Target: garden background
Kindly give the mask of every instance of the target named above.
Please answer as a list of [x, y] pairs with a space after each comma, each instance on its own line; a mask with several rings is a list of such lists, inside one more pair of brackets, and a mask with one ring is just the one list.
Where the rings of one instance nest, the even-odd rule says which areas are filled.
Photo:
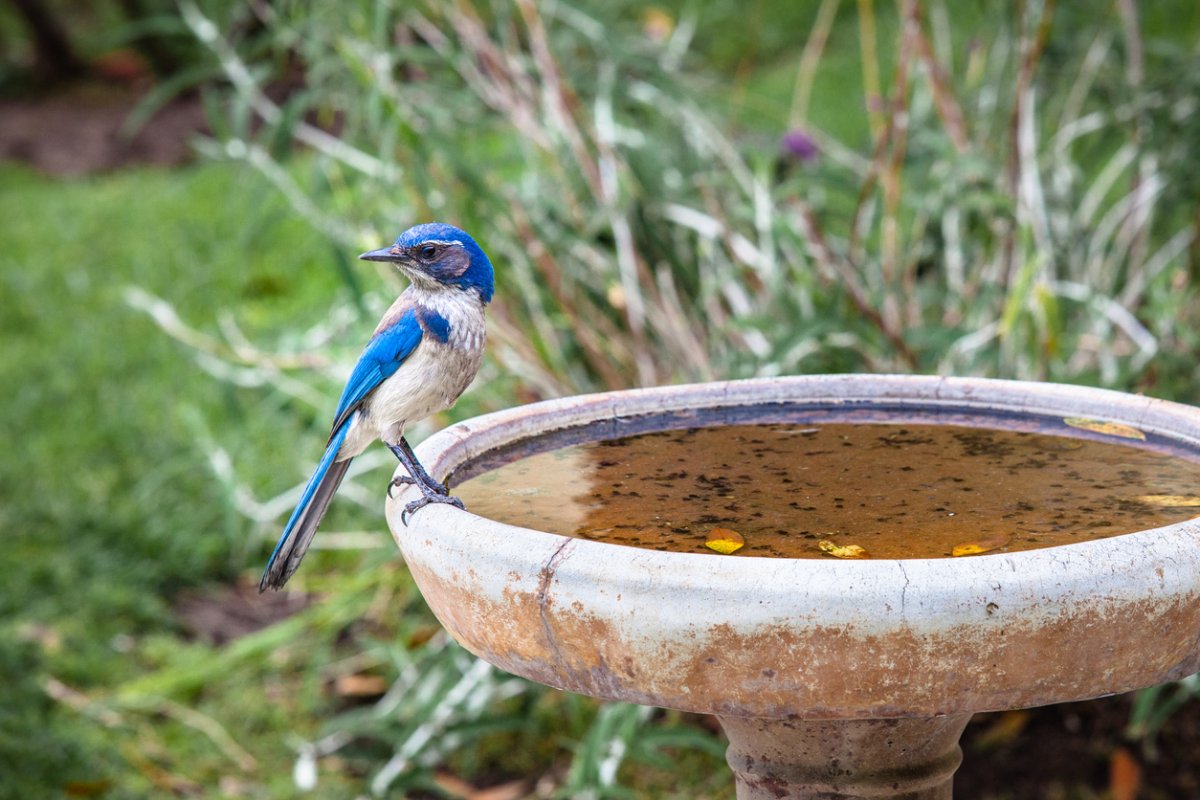
[[[1200, 159], [1200, 5], [1190, 2], [835, 0], [298, 2], [293, 0], [14, 0], [0, 7], [0, 377], [5, 454], [0, 471], [0, 797], [358, 797], [731, 797], [720, 735], [712, 719], [564, 696], [483, 667], [444, 636], [419, 598], [384, 528], [381, 497], [393, 460], [381, 447], [357, 461], [312, 555], [283, 595], [256, 595], [257, 574], [321, 449], [340, 384], [378, 317], [402, 284], [384, 269], [353, 260], [414, 222], [439, 217], [475, 232], [499, 268], [488, 358], [476, 384], [452, 411], [417, 428], [414, 438], [472, 414], [571, 392], [724, 378], [847, 371], [936, 373], [1065, 381], [1200, 403]], [[1200, 795], [1200, 682], [1192, 679], [1131, 696], [977, 717], [968, 730], [958, 798], [1180, 798]]]

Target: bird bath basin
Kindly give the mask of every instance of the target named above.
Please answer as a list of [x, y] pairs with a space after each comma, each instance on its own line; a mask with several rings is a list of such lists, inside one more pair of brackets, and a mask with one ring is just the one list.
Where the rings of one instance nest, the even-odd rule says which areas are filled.
[[[445, 628], [467, 649], [502, 669], [560, 689], [598, 697], [717, 715], [730, 741], [728, 756], [740, 798], [948, 798], [961, 756], [957, 741], [971, 714], [1093, 698], [1179, 678], [1200, 670], [1200, 521], [1182, 520], [1151, 529], [1063, 546], [953, 558], [810, 559], [667, 552], [576, 538], [507, 524], [445, 506], [428, 506], [401, 525], [400, 512], [412, 495], [403, 491], [387, 504], [388, 523], [423, 595]], [[830, 420], [969, 425], [972, 419], [1014, 429], [1076, 417], [1132, 426], [1146, 438], [1123, 443], [1200, 462], [1200, 412], [1187, 406], [1107, 391], [1059, 385], [973, 379], [845, 375], [714, 383], [583, 396], [530, 405], [459, 423], [428, 439], [417, 452], [431, 474], [460, 483], [494, 465], [546, 449], [668, 429], [769, 422], [821, 425]], [[1063, 435], [1102, 440], [1107, 434], [1073, 430]]]

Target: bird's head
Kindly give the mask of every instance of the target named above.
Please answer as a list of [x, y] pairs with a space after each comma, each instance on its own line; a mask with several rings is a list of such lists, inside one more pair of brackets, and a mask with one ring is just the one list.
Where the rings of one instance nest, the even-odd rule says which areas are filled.
[[487, 256], [470, 235], [454, 226], [443, 223], [428, 223], [415, 226], [403, 232], [391, 246], [363, 253], [359, 259], [392, 263], [416, 285], [426, 289], [453, 288], [465, 291], [475, 290], [484, 303], [489, 302], [493, 294], [494, 284], [493, 268]]

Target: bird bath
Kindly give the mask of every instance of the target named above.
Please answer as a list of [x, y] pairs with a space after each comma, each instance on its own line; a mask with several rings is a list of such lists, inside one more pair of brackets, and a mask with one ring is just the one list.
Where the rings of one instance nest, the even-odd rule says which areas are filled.
[[[404, 527], [399, 517], [411, 490], [388, 502], [388, 522], [422, 594], [446, 629], [467, 649], [502, 669], [560, 689], [606, 699], [715, 714], [730, 740], [727, 759], [735, 774], [738, 798], [950, 798], [962, 730], [973, 713], [1088, 699], [1181, 678], [1200, 669], [1200, 521], [1182, 521], [1149, 530], [1062, 546], [952, 558], [806, 559], [668, 552], [598, 542], [506, 524], [444, 506], [422, 508]], [[458, 423], [425, 441], [417, 452], [433, 476], [451, 476], [454, 485], [492, 466], [539, 450], [660, 430], [704, 426], [840, 418], [964, 424], [977, 417], [1021, 426], [1030, 420], [1097, 419], [1137, 428], [1147, 439], [1125, 443], [1200, 462], [1200, 411], [1173, 403], [1095, 389], [1049, 384], [950, 378], [846, 375], [753, 380], [590, 395], [534, 404]]]

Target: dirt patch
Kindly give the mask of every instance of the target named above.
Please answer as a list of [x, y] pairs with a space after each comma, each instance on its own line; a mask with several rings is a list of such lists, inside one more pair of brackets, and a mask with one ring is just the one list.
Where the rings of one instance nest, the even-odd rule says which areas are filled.
[[1056, 705], [1022, 711], [975, 715], [962, 740], [965, 761], [955, 777], [955, 800], [1093, 800], [1126, 797], [1141, 800], [1177, 800], [1200, 797], [1200, 703], [1193, 701], [1173, 714], [1150, 746], [1125, 739], [1133, 693], [1089, 701]]
[[127, 121], [143, 95], [139, 90], [124, 85], [95, 81], [76, 84], [26, 97], [0, 99], [0, 160], [26, 163], [52, 176], [73, 177], [139, 164], [174, 166], [187, 163], [194, 155], [188, 141], [195, 135], [207, 130], [202, 106], [197, 96], [175, 98], [135, 131], [128, 130]]
[[206, 590], [186, 590], [179, 593], [174, 602], [174, 609], [181, 625], [190, 637], [215, 646], [220, 646], [283, 620], [305, 609], [316, 597], [300, 592], [286, 592], [259, 594], [256, 582], [242, 581], [230, 586], [212, 587]]

